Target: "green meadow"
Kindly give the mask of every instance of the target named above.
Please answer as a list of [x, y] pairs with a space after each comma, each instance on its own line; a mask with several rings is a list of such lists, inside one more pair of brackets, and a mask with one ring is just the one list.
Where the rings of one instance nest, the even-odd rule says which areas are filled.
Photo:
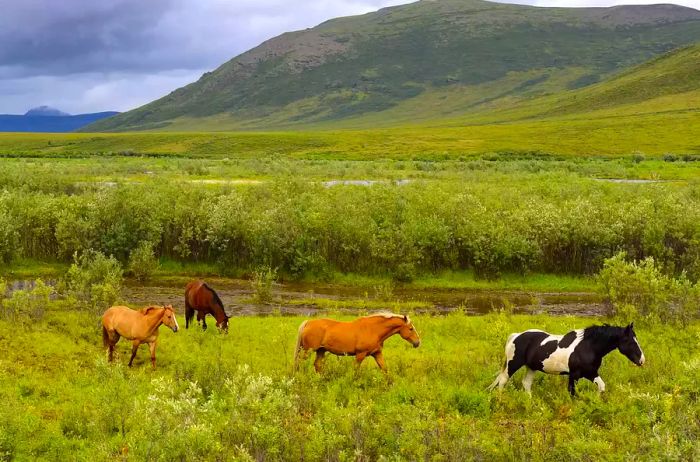
[[322, 375], [314, 373], [310, 358], [295, 375], [292, 371], [292, 355], [300, 317], [244, 317], [232, 319], [230, 334], [182, 328], [177, 334], [162, 327], [157, 355], [158, 369], [152, 372], [146, 348], [142, 346], [133, 368], [126, 367], [131, 345], [121, 340], [115, 364], [108, 364], [101, 346], [97, 317], [62, 302], [52, 302], [40, 317], [22, 321], [0, 320], [0, 401], [0, 457], [4, 460], [521, 460], [693, 460], [700, 457], [700, 406], [698, 399], [700, 325], [695, 322], [684, 328], [642, 323], [636, 329], [648, 363], [639, 369], [616, 351], [605, 358], [601, 372], [608, 389], [601, 397], [592, 383], [579, 382], [577, 399], [568, 397], [565, 377], [538, 374], [530, 398], [522, 389], [520, 371], [502, 393], [485, 391], [503, 362], [503, 345], [509, 333], [536, 327], [559, 333], [593, 323], [591, 319], [568, 317], [518, 316], [501, 313], [468, 318], [458, 312], [447, 316], [413, 316], [423, 344], [416, 350], [397, 336], [386, 342], [384, 353], [390, 372], [387, 380], [370, 359], [355, 373], [352, 358], [327, 356]]

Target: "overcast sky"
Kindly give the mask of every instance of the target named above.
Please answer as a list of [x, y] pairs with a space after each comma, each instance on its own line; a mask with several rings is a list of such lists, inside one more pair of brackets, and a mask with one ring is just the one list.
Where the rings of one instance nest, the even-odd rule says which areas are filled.
[[[46, 104], [71, 113], [132, 109], [168, 93], [174, 89], [198, 79], [201, 74], [214, 68], [233, 57], [282, 32], [310, 27], [330, 18], [365, 13], [387, 6], [410, 3], [406, 0], [65, 0], [0, 0], [0, 113], [23, 113], [31, 107]], [[512, 3], [526, 3], [545, 6], [604, 6], [629, 3], [660, 3], [664, 1], [546, 0], [507, 0]], [[700, 9], [700, 0], [685, 0], [677, 3]]]

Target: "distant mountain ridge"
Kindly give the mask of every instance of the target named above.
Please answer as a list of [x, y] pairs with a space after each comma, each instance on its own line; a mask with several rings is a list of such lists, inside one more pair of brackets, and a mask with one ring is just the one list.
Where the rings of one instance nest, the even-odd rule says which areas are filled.
[[117, 115], [119, 112], [112, 111], [74, 115], [63, 112], [57, 109], [46, 106], [42, 106], [28, 110], [24, 115], [18, 115], [0, 114], [0, 132], [50, 132], [57, 133], [74, 131], [97, 121]]
[[49, 106], [43, 105], [42, 106], [36, 107], [31, 109], [24, 114], [26, 116], [70, 116], [70, 114]]
[[[463, 107], [455, 106], [453, 112], [467, 112], [506, 98], [527, 98], [590, 85], [626, 68], [700, 40], [700, 11], [673, 5], [623, 6], [608, 8], [545, 8], [471, 0], [424, 0], [363, 15], [331, 20], [311, 29], [283, 34], [233, 59], [193, 83], [147, 105], [86, 127], [85, 131], [246, 129], [301, 128], [315, 125], [342, 126], [346, 121], [386, 111], [435, 92], [442, 92], [445, 104], [450, 105], [453, 92], [470, 93]], [[404, 117], [425, 118], [424, 108], [417, 104]], [[379, 123], [392, 124], [391, 119]]]

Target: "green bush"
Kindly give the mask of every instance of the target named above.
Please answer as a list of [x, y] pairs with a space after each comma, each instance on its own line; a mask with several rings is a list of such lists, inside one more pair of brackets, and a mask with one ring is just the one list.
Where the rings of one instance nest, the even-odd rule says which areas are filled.
[[155, 256], [152, 244], [144, 241], [134, 250], [130, 253], [128, 264], [128, 273], [138, 281], [143, 282], [149, 279], [158, 268], [159, 264], [158, 260]]
[[678, 279], [665, 275], [652, 257], [639, 261], [626, 261], [627, 253], [621, 252], [605, 261], [604, 266], [597, 277], [603, 292], [608, 299], [612, 309], [612, 315], [620, 317], [627, 321], [632, 321], [639, 316], [655, 321], [686, 323], [700, 314], [700, 286], [689, 281], [683, 273]]
[[19, 239], [20, 234], [17, 225], [16, 221], [7, 211], [0, 207], [0, 263], [7, 263], [18, 254], [21, 249]]
[[68, 295], [74, 298], [80, 306], [96, 314], [100, 314], [109, 307], [119, 298], [123, 277], [123, 272], [120, 264], [113, 256], [107, 257], [100, 252], [89, 250], [80, 255], [74, 253], [74, 261], [62, 281], [62, 287]]
[[272, 288], [277, 278], [277, 270], [269, 267], [262, 267], [254, 271], [252, 280], [251, 282], [254, 293], [254, 298], [257, 303], [270, 303], [273, 299], [273, 292]]
[[0, 281], [0, 306], [3, 318], [16, 322], [22, 323], [35, 322], [43, 319], [54, 291], [52, 287], [46, 285], [41, 279], [37, 279], [30, 289], [22, 290], [15, 290], [9, 298], [4, 298], [6, 287], [4, 281]]

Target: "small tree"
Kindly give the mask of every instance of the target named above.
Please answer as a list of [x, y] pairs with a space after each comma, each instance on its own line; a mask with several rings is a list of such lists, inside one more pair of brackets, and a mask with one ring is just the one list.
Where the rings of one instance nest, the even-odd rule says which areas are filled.
[[132, 251], [129, 257], [128, 268], [128, 273], [137, 280], [141, 282], [148, 280], [159, 267], [159, 262], [155, 255], [152, 244], [146, 241], [142, 241], [135, 250]]

